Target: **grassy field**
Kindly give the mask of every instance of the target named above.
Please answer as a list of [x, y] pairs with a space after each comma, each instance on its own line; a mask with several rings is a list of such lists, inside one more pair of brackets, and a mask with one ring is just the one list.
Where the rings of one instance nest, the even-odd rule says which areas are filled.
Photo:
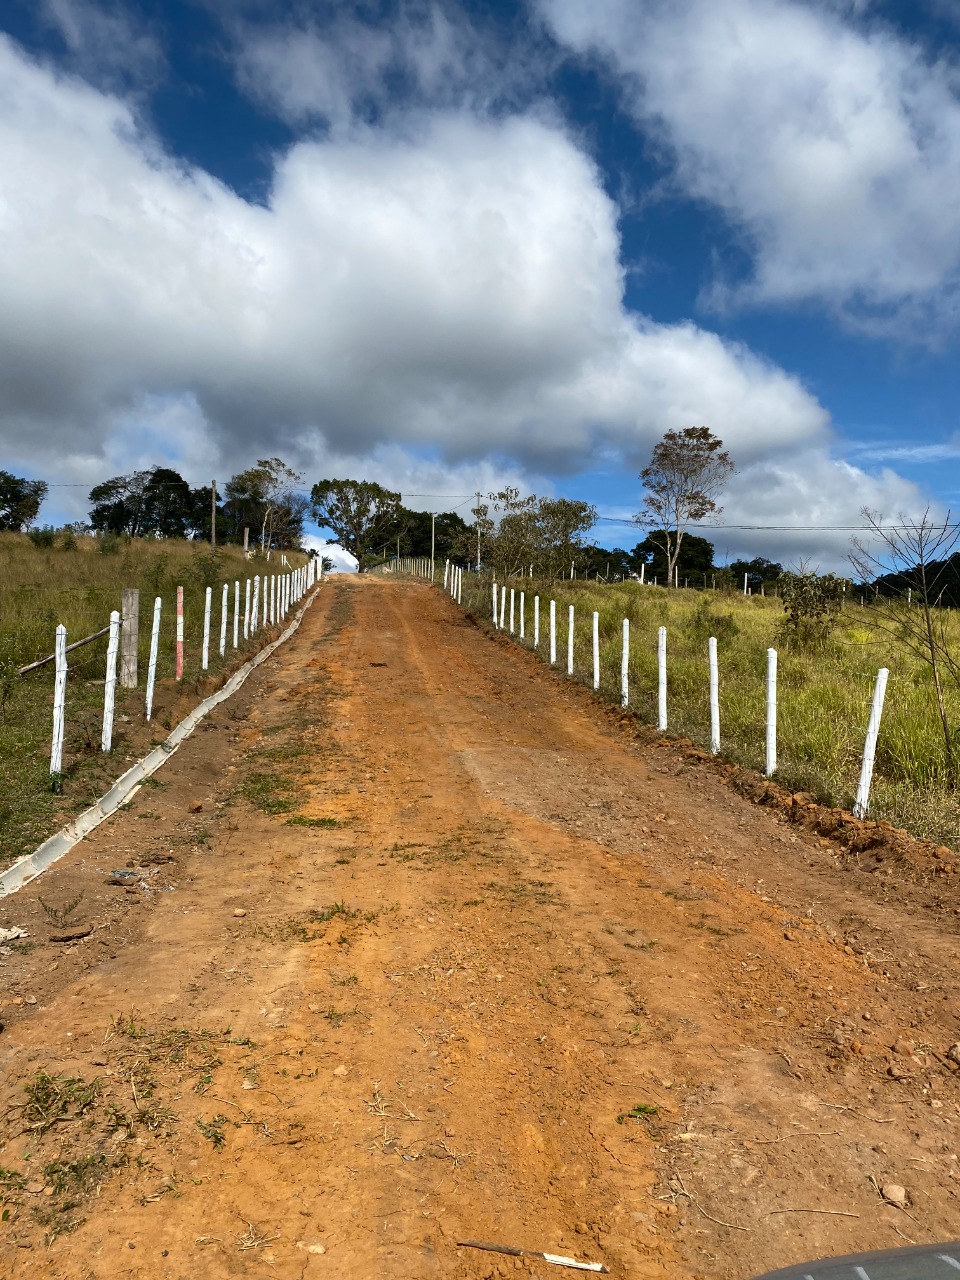
[[[243, 559], [240, 548], [225, 547], [212, 557], [209, 546], [185, 541], [65, 539], [48, 548], [35, 547], [25, 535], [0, 533], [0, 868], [33, 849], [72, 815], [91, 803], [140, 751], [164, 736], [183, 712], [216, 686], [266, 640], [266, 631], [244, 647], [241, 624], [240, 649], [232, 651], [233, 581], [241, 580], [241, 611], [244, 580], [256, 574], [286, 572], [275, 552], [270, 562]], [[22, 677], [17, 669], [53, 652], [56, 625], [65, 624], [68, 644], [106, 626], [111, 610], [119, 610], [124, 586], [140, 589], [140, 688], [118, 692], [114, 750], [108, 757], [99, 750], [107, 637], [68, 654], [68, 670], [63, 795], [52, 795], [49, 784], [49, 757], [52, 719], [53, 663]], [[163, 598], [154, 720], [145, 724], [144, 697], [154, 598]], [[178, 584], [184, 587], [185, 670], [183, 682], [175, 684], [175, 597]], [[205, 588], [214, 588], [209, 670], [200, 670]], [[230, 583], [230, 623], [226, 657], [218, 657], [222, 583]], [[287, 553], [292, 567], [306, 563], [304, 554]]]
[[[812, 792], [822, 803], [852, 807], [874, 681], [881, 665], [890, 669], [869, 815], [894, 822], [922, 837], [960, 848], [960, 796], [946, 785], [943, 741], [929, 671], [888, 635], [879, 634], [870, 626], [870, 609], [847, 606], [833, 635], [814, 648], [791, 648], [780, 633], [784, 615], [777, 600], [739, 595], [645, 587], [635, 583], [534, 583], [518, 580], [511, 585], [527, 594], [527, 644], [532, 638], [533, 594], [541, 596], [541, 652], [545, 654], [549, 598], [558, 601], [558, 666], [566, 670], [567, 605], [575, 605], [575, 676], [584, 683], [592, 682], [591, 613], [600, 614], [601, 693], [619, 704], [622, 618], [631, 619], [630, 708], [646, 723], [656, 724], [657, 628], [668, 627], [669, 733], [709, 745], [707, 639], [713, 635], [719, 641], [721, 754], [740, 764], [762, 771], [764, 763], [766, 649], [778, 648], [779, 684], [779, 767], [776, 779], [791, 789]], [[490, 619], [489, 582], [470, 577], [464, 595], [482, 619]], [[960, 724], [960, 690], [947, 691], [954, 722]], [[960, 619], [954, 625], [960, 651]]]

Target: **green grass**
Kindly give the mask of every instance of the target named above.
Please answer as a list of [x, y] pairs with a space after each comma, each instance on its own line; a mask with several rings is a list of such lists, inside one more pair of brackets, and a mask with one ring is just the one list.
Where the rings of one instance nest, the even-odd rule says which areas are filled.
[[[645, 724], [656, 724], [658, 626], [668, 627], [668, 734], [688, 738], [704, 748], [709, 742], [707, 640], [714, 635], [719, 643], [721, 754], [737, 763], [761, 771], [764, 765], [766, 649], [778, 649], [778, 781], [791, 789], [809, 791], [823, 803], [849, 808], [853, 804], [874, 681], [881, 665], [890, 670], [871, 797], [870, 816], [895, 822], [924, 838], [960, 847], [960, 796], [947, 785], [944, 745], [929, 671], [891, 637], [877, 632], [870, 625], [871, 611], [855, 604], [845, 608], [835, 631], [819, 647], [793, 648], [780, 635], [784, 615], [777, 599], [688, 590], [671, 591], [631, 583], [536, 583], [529, 580], [512, 584], [526, 593], [526, 645], [532, 644], [533, 596], [540, 594], [540, 654], [548, 656], [549, 599], [557, 600], [557, 671], [566, 672], [567, 605], [575, 605], [575, 679], [592, 685], [592, 611], [599, 612], [602, 697], [619, 705], [622, 619], [630, 618], [629, 707]], [[471, 578], [469, 601], [479, 619], [489, 620], [490, 581]], [[960, 690], [949, 688], [946, 699], [954, 722], [960, 728]], [[960, 653], [960, 620], [949, 614], [946, 622]]]
[[[144, 696], [154, 600], [158, 594], [163, 600], [155, 711], [146, 745], [164, 736], [176, 718], [169, 711], [177, 694], [194, 701], [217, 685], [262, 643], [244, 645], [241, 626], [240, 650], [232, 651], [233, 580], [241, 580], [241, 611], [245, 578], [282, 568], [275, 559], [244, 562], [239, 547], [224, 547], [213, 560], [208, 545], [175, 540], [115, 540], [111, 554], [101, 554], [96, 538], [75, 538], [73, 546], [35, 547], [25, 535], [5, 533], [0, 534], [0, 869], [29, 851], [89, 803], [124, 769], [133, 731], [144, 732]], [[16, 670], [53, 652], [57, 624], [65, 625], [68, 644], [106, 626], [111, 610], [120, 609], [123, 587], [140, 588], [139, 689], [118, 692], [113, 754], [104, 758], [100, 744], [106, 637], [68, 654], [67, 708], [62, 796], [50, 793], [49, 765], [54, 665], [50, 664], [21, 678]], [[185, 671], [180, 687], [175, 682], [175, 597], [178, 584], [184, 587]], [[213, 587], [209, 671], [200, 670], [205, 586]], [[222, 583], [230, 583], [230, 617], [226, 658], [218, 657]], [[306, 557], [287, 553], [292, 564], [300, 566]]]

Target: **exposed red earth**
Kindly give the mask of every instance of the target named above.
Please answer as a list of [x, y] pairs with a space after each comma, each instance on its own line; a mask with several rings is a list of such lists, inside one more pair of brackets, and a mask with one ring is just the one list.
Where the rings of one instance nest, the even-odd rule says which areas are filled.
[[479, 1239], [604, 1263], [615, 1277], [742, 1278], [809, 1257], [960, 1237], [958, 1125], [960, 882], [932, 852], [910, 857], [898, 837], [847, 852], [801, 799], [756, 806], [729, 784], [748, 785], [677, 744], [657, 744], [527, 653], [476, 628], [443, 594], [417, 583], [341, 578], [324, 586], [298, 633], [202, 726], [135, 801], [36, 882], [1, 904], [0, 923], [29, 933], [0, 959], [3, 997], [0, 1275], [86, 1280], [218, 1277], [476, 1277], [566, 1274], [543, 1261], [458, 1247], [458, 1240]]

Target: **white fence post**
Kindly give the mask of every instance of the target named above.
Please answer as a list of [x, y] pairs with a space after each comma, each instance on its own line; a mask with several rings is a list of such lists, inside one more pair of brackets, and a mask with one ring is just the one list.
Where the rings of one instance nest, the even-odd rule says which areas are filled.
[[511, 635], [515, 634], [515, 589], [511, 586], [509, 599], [510, 603], [509, 618], [509, 630]]
[[255, 633], [258, 628], [259, 607], [260, 585], [260, 576], [255, 574], [253, 582], [253, 592], [251, 610], [251, 633]]
[[229, 585], [225, 583], [222, 588], [221, 609], [221, 621], [220, 632], [219, 653], [221, 657], [225, 657], [229, 608]]
[[50, 768], [51, 788], [56, 794], [62, 790], [62, 756], [64, 732], [65, 698], [67, 671], [66, 646], [66, 627], [61, 623], [56, 629], [55, 650], [55, 677], [53, 711], [53, 726]]
[[600, 660], [599, 637], [599, 613], [594, 611], [592, 617], [592, 636], [593, 658], [593, 687], [596, 692], [600, 687]]
[[243, 625], [243, 637], [245, 641], [249, 639], [250, 631], [251, 582], [249, 578], [246, 580]]
[[110, 613], [110, 630], [107, 647], [101, 744], [101, 751], [105, 753], [111, 751], [115, 706], [115, 700], [117, 677], [117, 663], [120, 638], [121, 615], [118, 610]]
[[861, 771], [853, 811], [854, 816], [861, 819], [866, 817], [869, 807], [869, 799], [880, 723], [889, 673], [888, 669], [882, 667], [877, 674], [864, 748]]
[[550, 646], [550, 661], [551, 665], [555, 665], [557, 660], [556, 632], [556, 602], [551, 598], [549, 616]]
[[567, 656], [567, 672], [568, 676], [572, 676], [574, 667], [574, 627], [575, 623], [574, 606], [570, 604], [568, 614]]
[[462, 605], [463, 573], [463, 569], [461, 566], [458, 570], [457, 580], [458, 584], [457, 593], [457, 601], [458, 605]]
[[208, 586], [205, 591], [204, 619], [201, 670], [207, 670], [209, 663], [209, 648], [212, 602], [212, 588]]
[[239, 580], [235, 580], [234, 602], [233, 641], [233, 649], [236, 650], [239, 642], [240, 591], [240, 585]]
[[667, 630], [666, 626], [659, 626], [658, 631], [658, 731], [662, 732], [666, 731], [668, 725], [667, 710]]
[[539, 649], [540, 629], [540, 612], [539, 607], [540, 603], [538, 594], [534, 596], [534, 648]]
[[507, 594], [507, 588], [501, 584], [500, 594], [499, 630], [503, 631], [505, 624], [505, 613]]
[[765, 773], [767, 777], [771, 777], [777, 769], [777, 665], [778, 657], [776, 649], [770, 647], [767, 651], [766, 705], [766, 734]]
[[624, 617], [622, 631], [621, 689], [621, 705], [624, 709], [628, 706], [629, 694], [629, 664], [630, 642], [630, 620]]
[[710, 637], [708, 641], [709, 683], [710, 717], [710, 749], [713, 754], [718, 754], [720, 747], [719, 681], [717, 646], [717, 641], [715, 637]]
[[151, 719], [159, 646], [159, 638], [162, 603], [161, 596], [155, 598], [148, 669], [145, 708], [147, 722]]
[[525, 592], [521, 591], [519, 597], [519, 637], [522, 642], [525, 637]]
[[495, 581], [492, 585], [493, 613], [493, 624], [496, 628], [498, 621], [498, 586]]

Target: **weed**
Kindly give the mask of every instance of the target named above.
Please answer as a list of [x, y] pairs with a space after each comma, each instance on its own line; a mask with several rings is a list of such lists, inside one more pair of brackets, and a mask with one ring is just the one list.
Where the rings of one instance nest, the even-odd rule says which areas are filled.
[[221, 1150], [225, 1144], [225, 1136], [224, 1126], [228, 1121], [228, 1117], [218, 1113], [210, 1120], [206, 1122], [198, 1118], [196, 1124], [202, 1135], [212, 1143], [215, 1150]]
[[332, 985], [344, 987], [358, 984], [358, 978], [356, 974], [352, 974], [344, 977], [337, 976], [330, 974]]
[[89, 1084], [82, 1079], [64, 1076], [51, 1076], [41, 1070], [32, 1083], [23, 1086], [28, 1099], [25, 1110], [25, 1116], [28, 1126], [40, 1136], [58, 1122], [79, 1119], [92, 1109], [98, 1100], [102, 1086], [98, 1076]]
[[84, 898], [84, 891], [82, 890], [61, 907], [57, 907], [44, 901], [42, 897], [37, 898], [44, 913], [57, 927], [64, 928], [69, 927], [76, 922], [72, 918], [76, 909]]
[[658, 1106], [654, 1104], [639, 1103], [625, 1113], [620, 1113], [616, 1118], [616, 1123], [622, 1125], [626, 1119], [633, 1119], [639, 1122], [657, 1116], [659, 1112]]
[[330, 817], [320, 817], [316, 818], [297, 815], [286, 820], [287, 825], [311, 828], [328, 829], [333, 829], [342, 827], [344, 823], [337, 819]]
[[338, 916], [348, 920], [356, 918], [360, 912], [346, 908], [345, 903], [341, 900], [310, 914], [310, 920], [315, 923], [326, 923]]
[[280, 773], [273, 772], [253, 771], [245, 779], [240, 789], [240, 794], [251, 804], [266, 814], [274, 816], [289, 812], [297, 806], [293, 794], [293, 782]]

